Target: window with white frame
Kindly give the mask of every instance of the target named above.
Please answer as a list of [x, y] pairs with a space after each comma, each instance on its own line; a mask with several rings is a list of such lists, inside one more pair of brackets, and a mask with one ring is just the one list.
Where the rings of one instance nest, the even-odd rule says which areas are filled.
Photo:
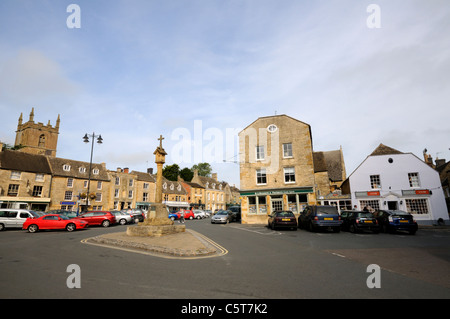
[[262, 185], [267, 184], [267, 182], [266, 169], [257, 169], [256, 172], [256, 182], [258, 185]]
[[264, 146], [256, 146], [256, 160], [264, 160], [265, 156], [264, 151]]
[[42, 191], [43, 187], [41, 186], [34, 186], [32, 194], [33, 197], [41, 197], [42, 193]]
[[65, 191], [64, 200], [68, 200], [68, 201], [72, 200], [72, 198], [73, 192], [71, 191]]
[[94, 170], [93, 168], [93, 173], [94, 175], [98, 175], [99, 173], [99, 169], [95, 168]]
[[293, 157], [292, 147], [292, 143], [284, 143], [283, 146], [283, 158], [289, 158]]
[[119, 189], [115, 189], [114, 193], [114, 197], [117, 198], [119, 197]]
[[44, 174], [40, 173], [36, 173], [35, 180], [35, 181], [39, 181], [40, 182], [44, 181]]
[[420, 198], [416, 199], [406, 199], [405, 201], [407, 209], [407, 213], [408, 212], [412, 214], [427, 214], [429, 213], [428, 206], [428, 200], [425, 198]]
[[17, 171], [11, 171], [10, 179], [13, 180], [20, 180], [21, 176], [21, 172]]
[[374, 189], [381, 189], [380, 175], [370, 175], [370, 180], [371, 188]]
[[96, 197], [95, 201], [97, 202], [101, 202], [102, 200], [102, 193], [96, 193]]
[[420, 187], [419, 174], [416, 172], [412, 173], [408, 173], [408, 175], [409, 183], [410, 187]]
[[145, 192], [143, 194], [143, 201], [146, 202], [148, 201], [148, 194], [149, 193]]
[[149, 189], [149, 183], [145, 183], [144, 181], [143, 185], [143, 189]]
[[80, 173], [85, 173], [86, 172], [86, 168], [84, 167], [80, 167], [79, 170]]
[[287, 167], [285, 168], [284, 169], [284, 179], [285, 183], [295, 183], [295, 168], [293, 167]]
[[120, 177], [115, 177], [115, 185], [120, 185]]
[[73, 178], [68, 178], [67, 181], [67, 187], [72, 188], [73, 186]]
[[129, 199], [133, 198], [133, 190], [129, 190], [128, 194], [128, 198], [131, 198]]
[[71, 167], [70, 165], [66, 164], [63, 165], [63, 170], [66, 171], [70, 171]]
[[380, 209], [379, 200], [360, 200], [360, 206], [362, 211], [365, 207], [366, 208], [370, 211], [375, 211]]
[[97, 184], [97, 189], [100, 190], [102, 189], [102, 181], [98, 181]]
[[8, 192], [7, 195], [10, 196], [17, 196], [19, 191], [19, 185], [17, 184], [9, 184], [8, 188]]

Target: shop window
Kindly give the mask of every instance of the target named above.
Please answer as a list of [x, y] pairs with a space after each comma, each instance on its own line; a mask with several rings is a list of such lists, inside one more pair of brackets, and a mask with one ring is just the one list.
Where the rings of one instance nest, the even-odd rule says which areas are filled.
[[420, 199], [407, 199], [405, 200], [407, 209], [407, 213], [408, 212], [412, 214], [427, 214], [429, 213], [427, 199], [422, 198]]

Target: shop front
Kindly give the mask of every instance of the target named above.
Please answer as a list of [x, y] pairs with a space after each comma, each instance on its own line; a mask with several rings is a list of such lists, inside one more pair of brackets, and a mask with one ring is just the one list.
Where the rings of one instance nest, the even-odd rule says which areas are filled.
[[277, 210], [290, 210], [297, 216], [308, 203], [315, 203], [315, 197], [313, 187], [299, 187], [297, 188], [287, 188], [258, 190], [243, 190], [240, 192], [241, 200], [241, 209], [242, 223], [247, 224], [266, 224], [268, 215]]
[[23, 197], [12, 197], [4, 196], [0, 198], [0, 208], [28, 209], [26, 210], [42, 211], [44, 212], [49, 208], [50, 198], [36, 197], [37, 198]]

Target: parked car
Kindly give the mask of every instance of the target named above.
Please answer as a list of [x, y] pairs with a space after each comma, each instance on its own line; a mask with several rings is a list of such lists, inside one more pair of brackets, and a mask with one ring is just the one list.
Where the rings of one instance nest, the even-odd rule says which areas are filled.
[[207, 215], [209, 217], [213, 215], [213, 212], [210, 210], [204, 210], [204, 211]]
[[122, 212], [129, 214], [134, 218], [135, 222], [143, 222], [145, 218], [146, 217], [144, 212], [140, 209], [129, 209], [127, 210], [122, 210]]
[[85, 220], [71, 219], [62, 214], [47, 214], [37, 218], [28, 218], [23, 224], [22, 229], [27, 230], [31, 233], [35, 233], [39, 230], [51, 230], [64, 229], [70, 232], [79, 229], [83, 229], [89, 226]]
[[202, 219], [207, 217], [205, 212], [204, 211], [195, 209], [194, 211], [193, 209], [194, 217], [197, 219]]
[[76, 211], [60, 210], [50, 210], [52, 211], [48, 211], [47, 214], [58, 214], [63, 215], [69, 218], [73, 218], [78, 216]]
[[[190, 210], [181, 210], [176, 213], [178, 214], [184, 214], [184, 218], [187, 219], [191, 219], [191, 220], [195, 218], [195, 217], [194, 213]], [[180, 215], [179, 217], [181, 217]]]
[[100, 225], [104, 227], [110, 227], [108, 226], [113, 225], [116, 223], [116, 219], [114, 215], [109, 211], [88, 211], [90, 212], [83, 213], [76, 217], [71, 219], [80, 219], [85, 221], [90, 225], [88, 226], [95, 225]]
[[268, 227], [274, 230], [275, 230], [276, 227], [291, 228], [292, 229], [297, 230], [297, 221], [295, 215], [290, 211], [274, 211], [268, 218]]
[[379, 210], [374, 213], [374, 215], [380, 225], [381, 231], [385, 232], [406, 231], [413, 235], [415, 234], [418, 229], [418, 225], [411, 214], [407, 212], [398, 210]]
[[16, 209], [0, 209], [0, 231], [9, 228], [19, 228], [21, 229], [25, 221], [29, 218], [37, 218], [40, 216], [32, 210]]
[[133, 216], [130, 214], [120, 211], [111, 211], [111, 213], [115, 216], [116, 222], [117, 223], [121, 225], [130, 224], [130, 223], [134, 223], [135, 220]]
[[227, 210], [219, 210], [211, 219], [211, 223], [229, 223], [232, 219], [232, 212]]
[[341, 211], [341, 217], [342, 221], [341, 230], [347, 230], [353, 233], [364, 230], [369, 230], [375, 233], [379, 233], [380, 229], [379, 225], [376, 219], [372, 213], [365, 211]]
[[241, 207], [239, 206], [233, 206], [229, 207], [229, 209], [233, 214], [233, 221], [241, 221]]
[[308, 229], [311, 231], [315, 231], [319, 229], [331, 229], [335, 232], [340, 232], [341, 220], [340, 216], [335, 206], [307, 205], [298, 218], [298, 228]]
[[175, 212], [171, 212], [170, 214], [169, 212], [168, 218], [172, 220], [172, 221], [176, 220], [180, 218], [180, 215]]

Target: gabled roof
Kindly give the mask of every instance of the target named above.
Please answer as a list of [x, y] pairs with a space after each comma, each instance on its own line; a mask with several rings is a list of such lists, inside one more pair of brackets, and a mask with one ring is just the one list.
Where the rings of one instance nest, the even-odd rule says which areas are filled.
[[398, 154], [405, 154], [395, 149], [380, 143], [379, 145], [369, 156], [383, 155]]
[[144, 172], [135, 171], [131, 171], [131, 174], [133, 174], [137, 176], [137, 180], [147, 182], [151, 182], [156, 183], [156, 176], [152, 174]]
[[281, 115], [276, 115], [261, 117], [259, 117], [254, 121], [250, 124], [245, 127], [239, 134], [243, 131], [244, 131], [249, 127], [251, 126], [256, 122], [263, 119], [267, 119], [272, 118], [277, 119], [283, 117], [290, 119], [308, 126], [309, 128], [310, 126], [310, 125], [306, 123], [289, 116], [284, 114], [279, 114]]

